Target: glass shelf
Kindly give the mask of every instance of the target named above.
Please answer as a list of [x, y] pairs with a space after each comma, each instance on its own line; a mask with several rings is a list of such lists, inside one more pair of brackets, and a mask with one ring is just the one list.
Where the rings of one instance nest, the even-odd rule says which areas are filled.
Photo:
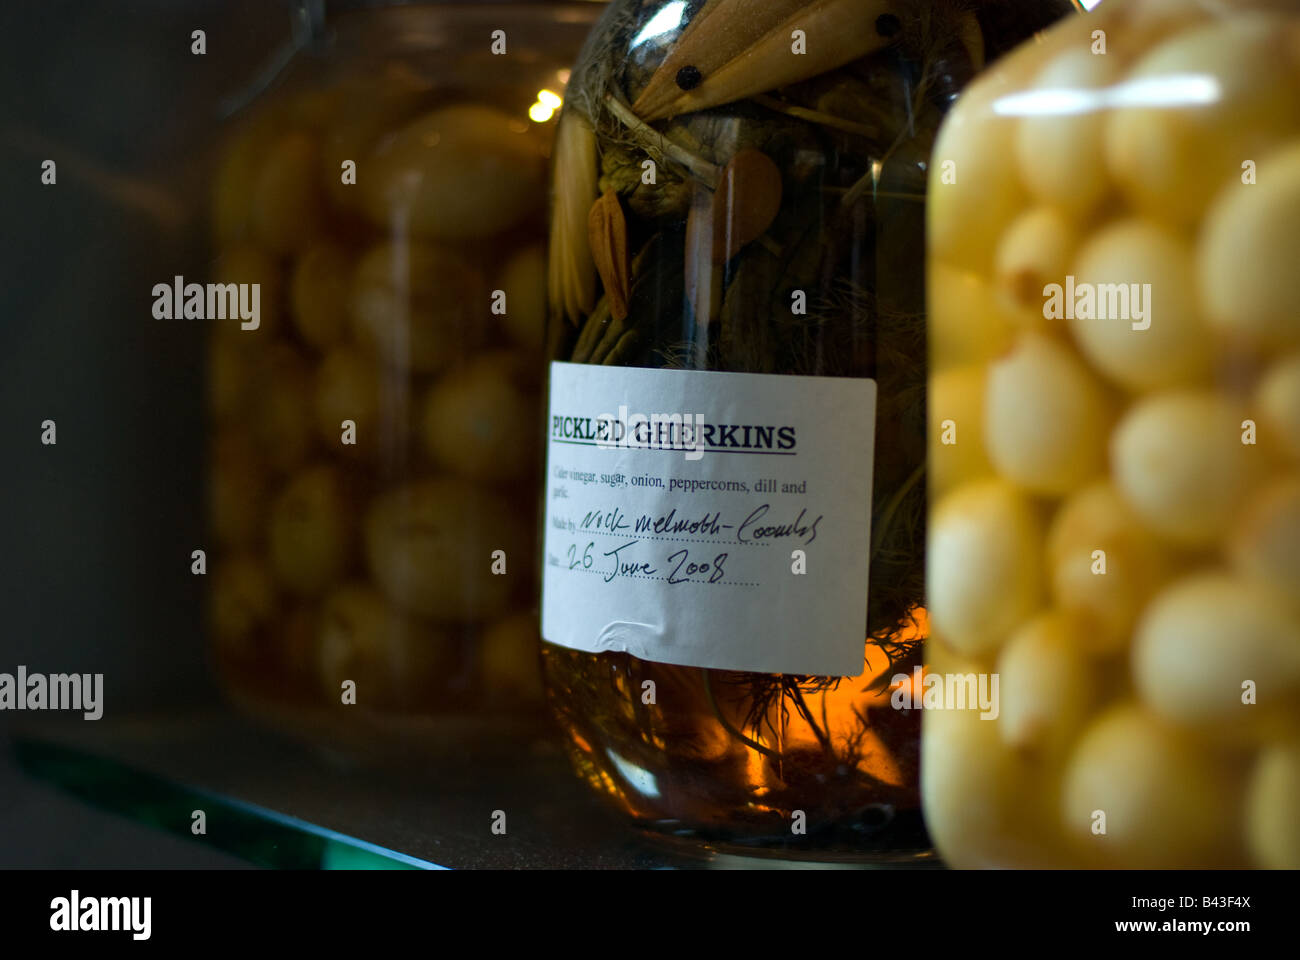
[[[464, 720], [449, 723], [443, 742], [426, 736], [406, 754], [389, 749], [379, 765], [356, 753], [310, 748], [276, 737], [231, 713], [209, 712], [86, 722], [44, 723], [24, 728], [11, 737], [16, 760], [26, 774], [59, 787], [84, 802], [143, 824], [220, 850], [258, 866], [287, 869], [594, 868], [857, 868], [871, 865], [847, 862], [853, 851], [818, 851], [810, 861], [800, 850], [749, 851], [633, 829], [589, 794], [573, 775], [544, 723], [515, 723], [506, 731], [499, 722]], [[890, 866], [938, 866], [938, 860], [927, 850], [899, 856]], [[496, 810], [506, 813], [505, 835], [491, 832]], [[194, 812], [204, 813], [206, 833], [193, 835]]]

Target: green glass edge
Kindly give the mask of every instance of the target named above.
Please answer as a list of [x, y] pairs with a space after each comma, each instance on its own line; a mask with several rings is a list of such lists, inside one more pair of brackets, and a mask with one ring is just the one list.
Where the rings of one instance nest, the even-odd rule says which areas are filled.
[[[13, 741], [13, 752], [20, 768], [33, 777], [54, 784], [92, 806], [122, 815], [136, 822], [210, 846], [264, 868], [308, 870], [319, 869], [446, 869], [439, 865], [403, 854], [269, 809], [171, 781], [111, 759], [49, 741], [21, 738]], [[206, 814], [206, 834], [197, 836], [192, 833], [192, 813], [201, 809]]]

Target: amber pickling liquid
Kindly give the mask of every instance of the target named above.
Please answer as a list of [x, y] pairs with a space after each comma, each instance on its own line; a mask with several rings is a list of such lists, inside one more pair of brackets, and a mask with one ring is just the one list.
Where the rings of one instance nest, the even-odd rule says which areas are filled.
[[[875, 835], [896, 820], [911, 820], [911, 829], [900, 830], [920, 846], [914, 815], [917, 808], [918, 714], [890, 708], [890, 677], [904, 665], [890, 666], [880, 650], [868, 651], [868, 663], [881, 668], [876, 674], [841, 679], [827, 690], [815, 687], [832, 681], [683, 667], [649, 662], [623, 653], [590, 654], [545, 643], [543, 655], [552, 708], [567, 732], [570, 756], [581, 777], [631, 815], [669, 829], [688, 826], [707, 836], [779, 841], [789, 837], [795, 810], [803, 810], [813, 829], [845, 839]], [[901, 631], [896, 640], [910, 646], [924, 638], [925, 613], [919, 609], [911, 636]], [[656, 704], [645, 704], [645, 681], [653, 681]]]

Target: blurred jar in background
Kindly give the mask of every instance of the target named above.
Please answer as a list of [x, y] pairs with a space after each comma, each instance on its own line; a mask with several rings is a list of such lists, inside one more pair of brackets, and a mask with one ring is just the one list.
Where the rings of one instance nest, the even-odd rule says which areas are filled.
[[527, 711], [541, 703], [536, 644], [535, 560], [544, 282], [545, 175], [555, 113], [571, 62], [597, 10], [590, 4], [442, 4], [356, 11], [329, 19], [318, 43], [298, 53], [274, 87], [241, 114], [218, 161], [212, 191], [213, 263], [210, 282], [259, 285], [257, 320], [212, 320], [209, 373], [210, 624], [214, 659], [226, 689], [238, 702], [295, 730], [350, 737], [383, 720], [484, 710]]
[[931, 487], [927, 590], [933, 629], [925, 654], [935, 680], [992, 675], [1000, 682], [996, 720], [970, 710], [924, 710], [921, 783], [927, 823], [944, 858], [960, 867], [1300, 867], [1300, 274], [1300, 13], [1294, 3], [1107, 0], [1095, 14], [1063, 23], [974, 83], [940, 129], [930, 183], [929, 236]]

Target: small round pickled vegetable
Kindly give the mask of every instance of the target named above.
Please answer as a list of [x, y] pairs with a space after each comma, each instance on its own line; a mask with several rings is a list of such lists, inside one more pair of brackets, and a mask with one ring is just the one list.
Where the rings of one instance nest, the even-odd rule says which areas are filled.
[[270, 574], [261, 560], [249, 554], [222, 559], [213, 572], [209, 617], [218, 647], [223, 654], [240, 659], [249, 659], [259, 652], [255, 646], [259, 631], [275, 615], [276, 597]]
[[989, 274], [994, 250], [987, 237], [998, 236], [1024, 206], [1025, 196], [1017, 177], [1007, 171], [1007, 161], [1015, 152], [1016, 118], [979, 114], [978, 110], [953, 111], [940, 128], [930, 162], [937, 172], [927, 196], [927, 226], [930, 254], [950, 265]]
[[1181, 580], [1157, 596], [1140, 620], [1134, 642], [1133, 673], [1138, 694], [1156, 713], [1174, 722], [1208, 728], [1234, 736], [1247, 736], [1289, 712], [1300, 693], [1300, 621], [1276, 591], [1233, 575], [1212, 572]]
[[353, 537], [352, 507], [338, 470], [328, 466], [314, 466], [295, 476], [277, 498], [272, 506], [268, 537], [270, 562], [278, 580], [290, 591], [300, 596], [317, 596], [334, 583], [345, 571]]
[[418, 706], [423, 695], [440, 677], [454, 670], [454, 645], [436, 629], [400, 613], [376, 590], [368, 584], [348, 583], [333, 591], [323, 603], [319, 626], [317, 663], [322, 692], [335, 703], [340, 701], [344, 681], [354, 682], [357, 706], [385, 708]]
[[1085, 483], [1103, 470], [1109, 413], [1103, 387], [1073, 352], [1048, 336], [1028, 332], [1021, 337], [1012, 351], [989, 366], [984, 432], [989, 458], [1000, 475], [1033, 492], [1051, 495], [1063, 494]]
[[516, 345], [527, 350], [538, 351], [542, 348], [546, 306], [546, 261], [542, 245], [532, 245], [517, 252], [507, 263], [500, 278], [500, 288], [506, 293], [507, 305], [503, 320], [507, 331]]
[[[1105, 168], [1097, 159], [1102, 153], [1105, 135], [1106, 113], [1095, 109], [1026, 115], [1019, 119], [1016, 140], [1016, 153], [1022, 180], [1036, 199], [1077, 215], [1085, 215], [1095, 207], [1110, 187]], [[1032, 90], [1068, 90], [1074, 98], [1110, 84], [1116, 75], [1115, 57], [1093, 54], [1087, 46], [1076, 45], [1060, 53], [1042, 68], [1033, 81]]]
[[308, 365], [294, 348], [280, 342], [254, 358], [258, 368], [255, 377], [258, 387], [253, 398], [254, 417], [252, 431], [262, 456], [275, 471], [282, 473], [293, 470], [303, 463], [312, 449], [315, 431], [312, 407], [312, 378]]
[[278, 136], [277, 125], [280, 120], [275, 111], [267, 111], [244, 124], [232, 138], [224, 145], [216, 174], [213, 191], [212, 219], [217, 243], [223, 244], [246, 239], [250, 229], [251, 204], [256, 182], [265, 158]]
[[968, 656], [988, 655], [998, 649], [1012, 630], [1039, 605], [1042, 591], [1041, 562], [1042, 531], [1034, 507], [1027, 497], [1008, 484], [993, 479], [966, 484], [949, 494], [935, 507], [930, 522], [927, 570], [927, 593], [934, 630], [956, 651]]
[[220, 284], [247, 284], [250, 288], [257, 285], [257, 327], [244, 329], [242, 324], [248, 322], [237, 316], [228, 316], [226, 320], [216, 319], [211, 321], [221, 334], [233, 336], [238, 345], [264, 345], [280, 329], [281, 319], [282, 279], [277, 260], [263, 248], [246, 242], [223, 250], [214, 266], [212, 282]]
[[[1079, 252], [1074, 269], [1076, 295], [1072, 319], [1067, 315], [1068, 325], [1081, 351], [1096, 368], [1120, 385], [1136, 390], [1166, 387], [1196, 380], [1208, 370], [1211, 341], [1196, 299], [1196, 281], [1192, 249], [1186, 241], [1168, 229], [1150, 221], [1133, 219], [1116, 221], [1092, 236]], [[1089, 308], [1085, 298], [1091, 293], [1093, 302]]]
[[292, 314], [295, 328], [304, 341], [321, 351], [328, 350], [342, 339], [346, 330], [349, 286], [352, 264], [347, 252], [341, 245], [330, 240], [312, 245], [295, 262], [291, 284]]
[[[428, 92], [420, 78], [400, 72], [387, 72], [374, 77], [361, 78], [345, 87], [327, 118], [320, 144], [320, 174], [326, 195], [336, 208], [343, 211], [360, 211], [363, 205], [359, 182], [374, 174], [366, 161], [377, 141], [413, 118], [427, 101]], [[355, 166], [355, 183], [344, 181], [344, 164], [349, 162]]]
[[1293, 476], [1272, 481], [1248, 506], [1240, 523], [1231, 534], [1228, 551], [1236, 569], [1245, 575], [1268, 585], [1300, 606], [1300, 477]]
[[[1283, 21], [1271, 16], [1244, 14], [1182, 32], [1147, 52], [1119, 87], [1124, 99], [1139, 104], [1147, 97], [1153, 104], [1128, 106], [1114, 111], [1107, 122], [1106, 153], [1109, 169], [1131, 202], [1147, 213], [1170, 224], [1193, 224], [1224, 182], [1240, 178], [1242, 160], [1260, 156], [1280, 131], [1294, 130], [1297, 84], [1288, 76], [1283, 50], [1285, 33]], [[1184, 103], [1175, 107], [1161, 101], [1176, 84]]]
[[242, 236], [248, 230], [249, 204], [259, 148], [250, 131], [246, 130], [233, 138], [226, 144], [215, 176], [212, 205], [212, 219], [215, 239], [218, 243], [229, 242]]
[[[1006, 746], [999, 736], [1000, 721], [982, 718], [977, 710], [926, 710], [922, 723], [920, 784], [927, 828], [948, 864], [959, 869], [1060, 867], [1069, 865], [1068, 855], [1055, 839], [1055, 785], [1042, 768]], [[970, 664], [969, 673], [979, 669]]]
[[1210, 392], [1176, 392], [1147, 398], [1131, 407], [1112, 435], [1111, 456], [1115, 486], [1144, 522], [1161, 535], [1190, 546], [1209, 545], [1227, 530], [1259, 474], [1259, 447], [1241, 443], [1243, 412], [1229, 399]]
[[543, 689], [539, 658], [538, 641], [540, 628], [536, 615], [521, 613], [496, 622], [485, 629], [479, 641], [479, 649], [487, 698], [491, 702], [515, 709], [541, 704], [543, 697]]
[[271, 148], [254, 182], [250, 220], [254, 235], [270, 250], [284, 255], [306, 249], [326, 228], [325, 204], [318, 188], [316, 173], [318, 162], [318, 145], [314, 137], [302, 131], [292, 131], [283, 135]]
[[526, 124], [495, 108], [463, 104], [441, 109], [418, 119], [379, 144], [365, 164], [365, 176], [358, 179], [365, 211], [375, 224], [385, 229], [393, 222], [405, 223], [415, 236], [439, 240], [483, 238], [502, 233], [541, 209], [544, 195], [544, 157], [538, 140]]
[[[323, 360], [317, 372], [314, 397], [317, 426], [326, 449], [353, 452], [363, 449], [373, 450], [376, 446], [375, 430], [380, 399], [379, 375], [374, 362], [351, 347], [343, 346], [330, 352]], [[355, 445], [343, 445], [343, 423], [350, 419], [355, 426]]]
[[1247, 840], [1255, 866], [1266, 869], [1296, 870], [1300, 868], [1300, 782], [1300, 740], [1268, 746], [1261, 752], [1251, 776], [1247, 792], [1246, 809]]
[[1294, 461], [1300, 462], [1300, 353], [1293, 353], [1279, 361], [1265, 373], [1258, 385], [1255, 398], [1255, 406], [1260, 412], [1263, 422], [1263, 428], [1279, 447]]
[[[387, 597], [408, 612], [439, 620], [478, 621], [503, 610], [516, 585], [530, 582], [529, 561], [523, 524], [507, 500], [485, 492], [470, 483], [448, 479], [414, 482], [375, 499], [365, 519], [366, 554], [372, 576]], [[494, 568], [503, 562], [506, 573], [494, 572]], [[504, 558], [492, 556], [495, 551], [504, 551]]]
[[1000, 303], [1031, 329], [1060, 325], [1059, 321], [1048, 321], [1044, 318], [1045, 288], [1050, 283], [1063, 284], [1078, 240], [1074, 225], [1056, 208], [1043, 206], [1029, 210], [1014, 221], [998, 243], [995, 262], [995, 282]]
[[994, 288], [976, 273], [932, 262], [927, 271], [927, 321], [930, 330], [931, 370], [943, 370], [950, 366], [985, 361], [1001, 353], [1013, 340], [1015, 328], [1005, 312], [997, 303]]
[[1265, 343], [1300, 343], [1300, 273], [1295, 269], [1296, 251], [1300, 249], [1300, 141], [1259, 160], [1256, 183], [1243, 184], [1238, 177], [1223, 188], [1205, 220], [1199, 252], [1200, 283], [1208, 321], [1219, 332]]
[[506, 482], [524, 475], [536, 452], [534, 404], [537, 388], [536, 375], [529, 361], [507, 354], [490, 354], [479, 357], [464, 368], [450, 373], [432, 387], [424, 407], [424, 441], [429, 453], [446, 469], [471, 479]]
[[992, 469], [985, 450], [984, 431], [984, 402], [987, 378], [984, 367], [979, 364], [948, 368], [931, 376], [928, 396], [929, 438], [930, 453], [927, 467], [932, 496], [938, 496], [962, 483], [989, 475]]
[[1054, 600], [1059, 607], [1088, 624], [1080, 633], [1085, 649], [1098, 656], [1114, 653], [1127, 643], [1132, 627], [1146, 602], [1166, 577], [1169, 561], [1165, 551], [1109, 482], [1099, 482], [1077, 492], [1065, 501], [1053, 519], [1047, 538], [1046, 556]]
[[229, 430], [218, 435], [213, 447], [209, 484], [209, 517], [213, 533], [223, 546], [235, 548], [249, 548], [260, 536], [263, 531], [266, 490], [265, 472], [247, 435]]
[[1037, 617], [1015, 632], [1000, 653], [997, 663], [1000, 711], [998, 726], [1005, 744], [1033, 755], [1048, 757], [1058, 755], [1082, 725], [1094, 695], [1095, 680], [1084, 652], [1086, 626], [1056, 610]]
[[1237, 800], [1231, 771], [1217, 767], [1211, 754], [1198, 742], [1163, 725], [1134, 706], [1125, 704], [1109, 709], [1085, 731], [1073, 751], [1064, 774], [1062, 813], [1064, 829], [1082, 855], [1096, 866], [1155, 868], [1204, 868], [1233, 865], [1237, 839], [1233, 834]]
[[358, 343], [395, 369], [426, 373], [438, 371], [462, 356], [481, 341], [490, 306], [489, 297], [473, 265], [455, 252], [419, 243], [382, 243], [371, 249], [358, 264], [352, 281], [351, 300], [352, 332]]

